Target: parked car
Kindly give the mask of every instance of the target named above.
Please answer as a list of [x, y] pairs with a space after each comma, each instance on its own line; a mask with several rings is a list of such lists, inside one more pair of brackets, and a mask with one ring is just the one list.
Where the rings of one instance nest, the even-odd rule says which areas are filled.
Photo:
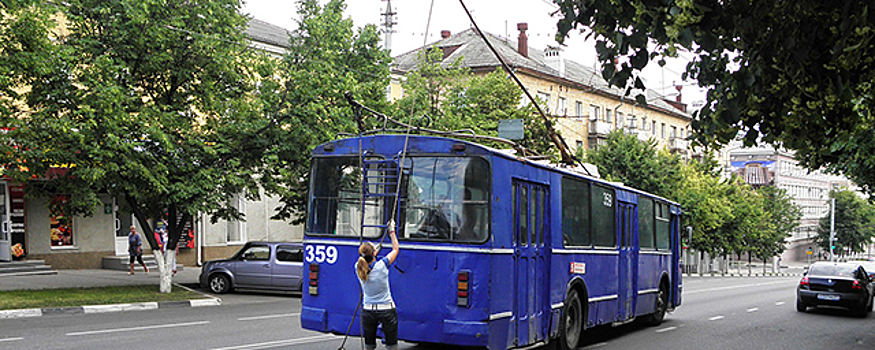
[[859, 316], [864, 317], [873, 309], [873, 294], [875, 294], [875, 285], [861, 264], [852, 263], [818, 262], [811, 265], [808, 271], [801, 280], [797, 288], [797, 311], [802, 312], [806, 311], [809, 306], [817, 307], [824, 306], [844, 308]]
[[871, 279], [874, 283], [875, 281], [875, 261], [865, 260], [856, 260], [850, 262], [853, 263], [862, 265], [865, 270], [869, 275], [870, 281]]
[[238, 288], [245, 289], [256, 289], [286, 291], [302, 291], [303, 259], [303, 247], [301, 243], [276, 242], [248, 242], [232, 257], [228, 259], [214, 260], [208, 261], [203, 265], [199, 279], [200, 285], [214, 293], [221, 294]]

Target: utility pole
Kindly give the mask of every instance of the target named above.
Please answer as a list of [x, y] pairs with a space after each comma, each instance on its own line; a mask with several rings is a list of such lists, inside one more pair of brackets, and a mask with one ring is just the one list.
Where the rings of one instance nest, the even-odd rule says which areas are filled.
[[391, 52], [392, 46], [392, 35], [395, 31], [393, 28], [396, 23], [395, 21], [395, 17], [398, 13], [393, 11], [391, 4], [391, 0], [382, 0], [387, 2], [387, 6], [385, 12], [381, 13], [383, 20], [381, 24], [385, 35], [384, 38], [384, 48]]

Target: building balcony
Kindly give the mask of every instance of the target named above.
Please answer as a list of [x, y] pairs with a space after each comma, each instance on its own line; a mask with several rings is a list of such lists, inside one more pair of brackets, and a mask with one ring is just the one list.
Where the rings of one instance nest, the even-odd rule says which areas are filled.
[[614, 128], [611, 123], [599, 120], [591, 120], [589, 126], [589, 135], [607, 136]]
[[690, 145], [690, 141], [682, 138], [676, 137], [672, 137], [669, 141], [669, 149], [672, 151], [684, 151], [688, 150]]
[[641, 129], [633, 127], [626, 127], [624, 130], [627, 135], [635, 136], [638, 140], [642, 141], [646, 141], [645, 142], [650, 140], [651, 136], [648, 130]]

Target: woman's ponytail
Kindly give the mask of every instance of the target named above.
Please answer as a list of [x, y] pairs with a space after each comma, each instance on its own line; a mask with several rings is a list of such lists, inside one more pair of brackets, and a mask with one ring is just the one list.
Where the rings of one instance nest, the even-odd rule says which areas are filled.
[[368, 264], [364, 258], [360, 256], [356, 264], [356, 272], [360, 280], [365, 281], [369, 280], [368, 279], [368, 275], [370, 271], [369, 265]]
[[370, 265], [369, 267], [370, 262], [374, 260], [374, 255], [376, 252], [372, 244], [366, 242], [360, 246], [359, 251], [359, 256], [358, 260], [356, 264], [356, 272], [360, 280], [364, 281], [368, 281], [368, 275], [371, 270]]

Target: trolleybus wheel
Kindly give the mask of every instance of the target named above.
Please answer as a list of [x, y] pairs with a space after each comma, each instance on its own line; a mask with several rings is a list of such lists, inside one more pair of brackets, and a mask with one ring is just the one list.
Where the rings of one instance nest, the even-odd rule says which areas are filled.
[[556, 348], [560, 350], [572, 350], [577, 348], [581, 337], [584, 321], [584, 311], [577, 289], [571, 289], [566, 297], [563, 313], [560, 321], [558, 343]]
[[648, 325], [655, 326], [661, 324], [665, 317], [668, 307], [669, 302], [668, 298], [669, 294], [667, 288], [665, 284], [661, 284], [656, 302], [656, 307], [654, 313], [650, 314], [645, 320]]

